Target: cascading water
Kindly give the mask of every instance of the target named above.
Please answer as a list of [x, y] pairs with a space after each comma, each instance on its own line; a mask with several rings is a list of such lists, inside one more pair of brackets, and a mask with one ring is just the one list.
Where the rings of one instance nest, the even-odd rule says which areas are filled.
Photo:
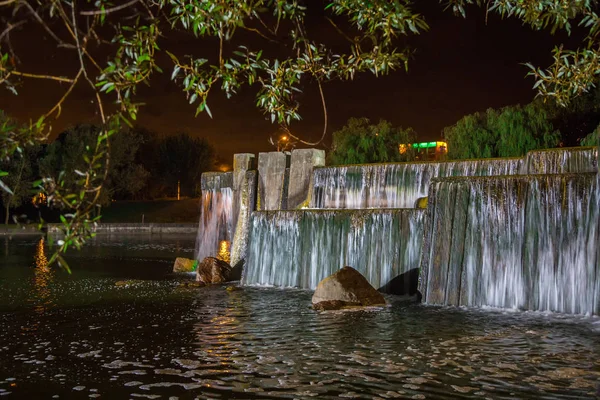
[[588, 147], [543, 150], [529, 152], [525, 158], [484, 159], [442, 162], [395, 163], [316, 168], [314, 172], [311, 207], [322, 209], [408, 208], [414, 207], [417, 198], [428, 196], [430, 179], [459, 176], [492, 176], [526, 174], [553, 174], [597, 171], [598, 155], [597, 148]]
[[313, 189], [311, 203], [311, 208], [344, 209], [387, 208], [412, 208], [418, 198], [427, 196], [430, 180], [435, 177], [466, 176], [511, 175], [519, 173], [523, 161], [520, 157], [513, 159], [496, 159], [436, 162], [374, 164], [316, 168], [313, 177]]
[[600, 238], [599, 203], [596, 173], [556, 175], [534, 175], [507, 177], [488, 177], [450, 178], [435, 180], [432, 184], [428, 211], [430, 220], [426, 233], [422, 264], [421, 289], [427, 304], [486, 306], [583, 314], [598, 314], [600, 310], [600, 269], [597, 249]]
[[550, 149], [530, 151], [526, 156], [521, 172], [524, 174], [556, 174], [593, 172], [598, 170], [598, 149], [595, 147], [576, 147], [578, 148], [554, 149]]
[[392, 209], [374, 210], [321, 210], [254, 212], [252, 218], [248, 261], [242, 279], [242, 284], [314, 289], [320, 281], [345, 265], [349, 265], [361, 272], [374, 287], [380, 288], [397, 276], [419, 266], [423, 235], [424, 210]]
[[229, 254], [232, 238], [233, 240], [233, 227], [232, 208], [233, 206], [232, 173], [206, 173], [202, 175], [202, 190], [201, 209], [198, 233], [196, 241], [195, 257], [198, 261], [210, 256], [216, 257], [220, 254]]

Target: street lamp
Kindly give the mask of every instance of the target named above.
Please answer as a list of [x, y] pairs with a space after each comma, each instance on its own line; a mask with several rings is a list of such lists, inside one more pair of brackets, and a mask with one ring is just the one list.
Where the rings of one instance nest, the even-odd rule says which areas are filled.
[[282, 135], [279, 139], [277, 143], [277, 151], [284, 151], [286, 148], [289, 142], [289, 138], [285, 135]]

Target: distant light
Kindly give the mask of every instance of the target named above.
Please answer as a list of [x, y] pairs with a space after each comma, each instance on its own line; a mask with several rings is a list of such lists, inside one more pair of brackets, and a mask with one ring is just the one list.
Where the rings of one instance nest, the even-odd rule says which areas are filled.
[[284, 136], [281, 137], [282, 142], [283, 141], [287, 141], [288, 139], [288, 137], [284, 135]]

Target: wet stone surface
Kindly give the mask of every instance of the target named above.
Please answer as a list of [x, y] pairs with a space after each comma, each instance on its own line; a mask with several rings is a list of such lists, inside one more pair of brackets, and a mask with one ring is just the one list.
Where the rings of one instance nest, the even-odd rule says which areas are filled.
[[[377, 311], [360, 310], [316, 312], [310, 309], [311, 291], [248, 288], [228, 292], [225, 285], [200, 288], [181, 285], [181, 278], [171, 272], [174, 256], [192, 257], [194, 240], [117, 238], [118, 243], [103, 238], [71, 258], [72, 275], [44, 267], [39, 261], [38, 244], [32, 241], [5, 241], [0, 248], [0, 396], [22, 399], [41, 398], [271, 399], [275, 398], [362, 399], [509, 399], [554, 399], [595, 398], [600, 380], [600, 319], [594, 318], [488, 310], [430, 307], [406, 304], [391, 296], [385, 296], [390, 305]], [[135, 285], [115, 286], [115, 281], [136, 281]]]

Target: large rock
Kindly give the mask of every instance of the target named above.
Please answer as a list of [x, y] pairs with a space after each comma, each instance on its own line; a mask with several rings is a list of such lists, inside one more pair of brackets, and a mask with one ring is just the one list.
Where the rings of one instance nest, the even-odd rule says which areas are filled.
[[337, 309], [350, 306], [365, 306], [386, 305], [384, 297], [373, 287], [369, 283], [359, 272], [347, 265], [332, 275], [322, 280], [318, 285], [312, 298], [312, 303], [314, 308], [319, 310], [328, 309]]
[[196, 271], [196, 281], [207, 285], [210, 284], [216, 284], [229, 281], [232, 267], [226, 262], [213, 257], [206, 257], [199, 264]]
[[194, 272], [196, 269], [198, 262], [197, 260], [194, 260], [181, 257], [177, 257], [174, 264], [173, 271], [173, 272], [177, 273], [184, 272]]

